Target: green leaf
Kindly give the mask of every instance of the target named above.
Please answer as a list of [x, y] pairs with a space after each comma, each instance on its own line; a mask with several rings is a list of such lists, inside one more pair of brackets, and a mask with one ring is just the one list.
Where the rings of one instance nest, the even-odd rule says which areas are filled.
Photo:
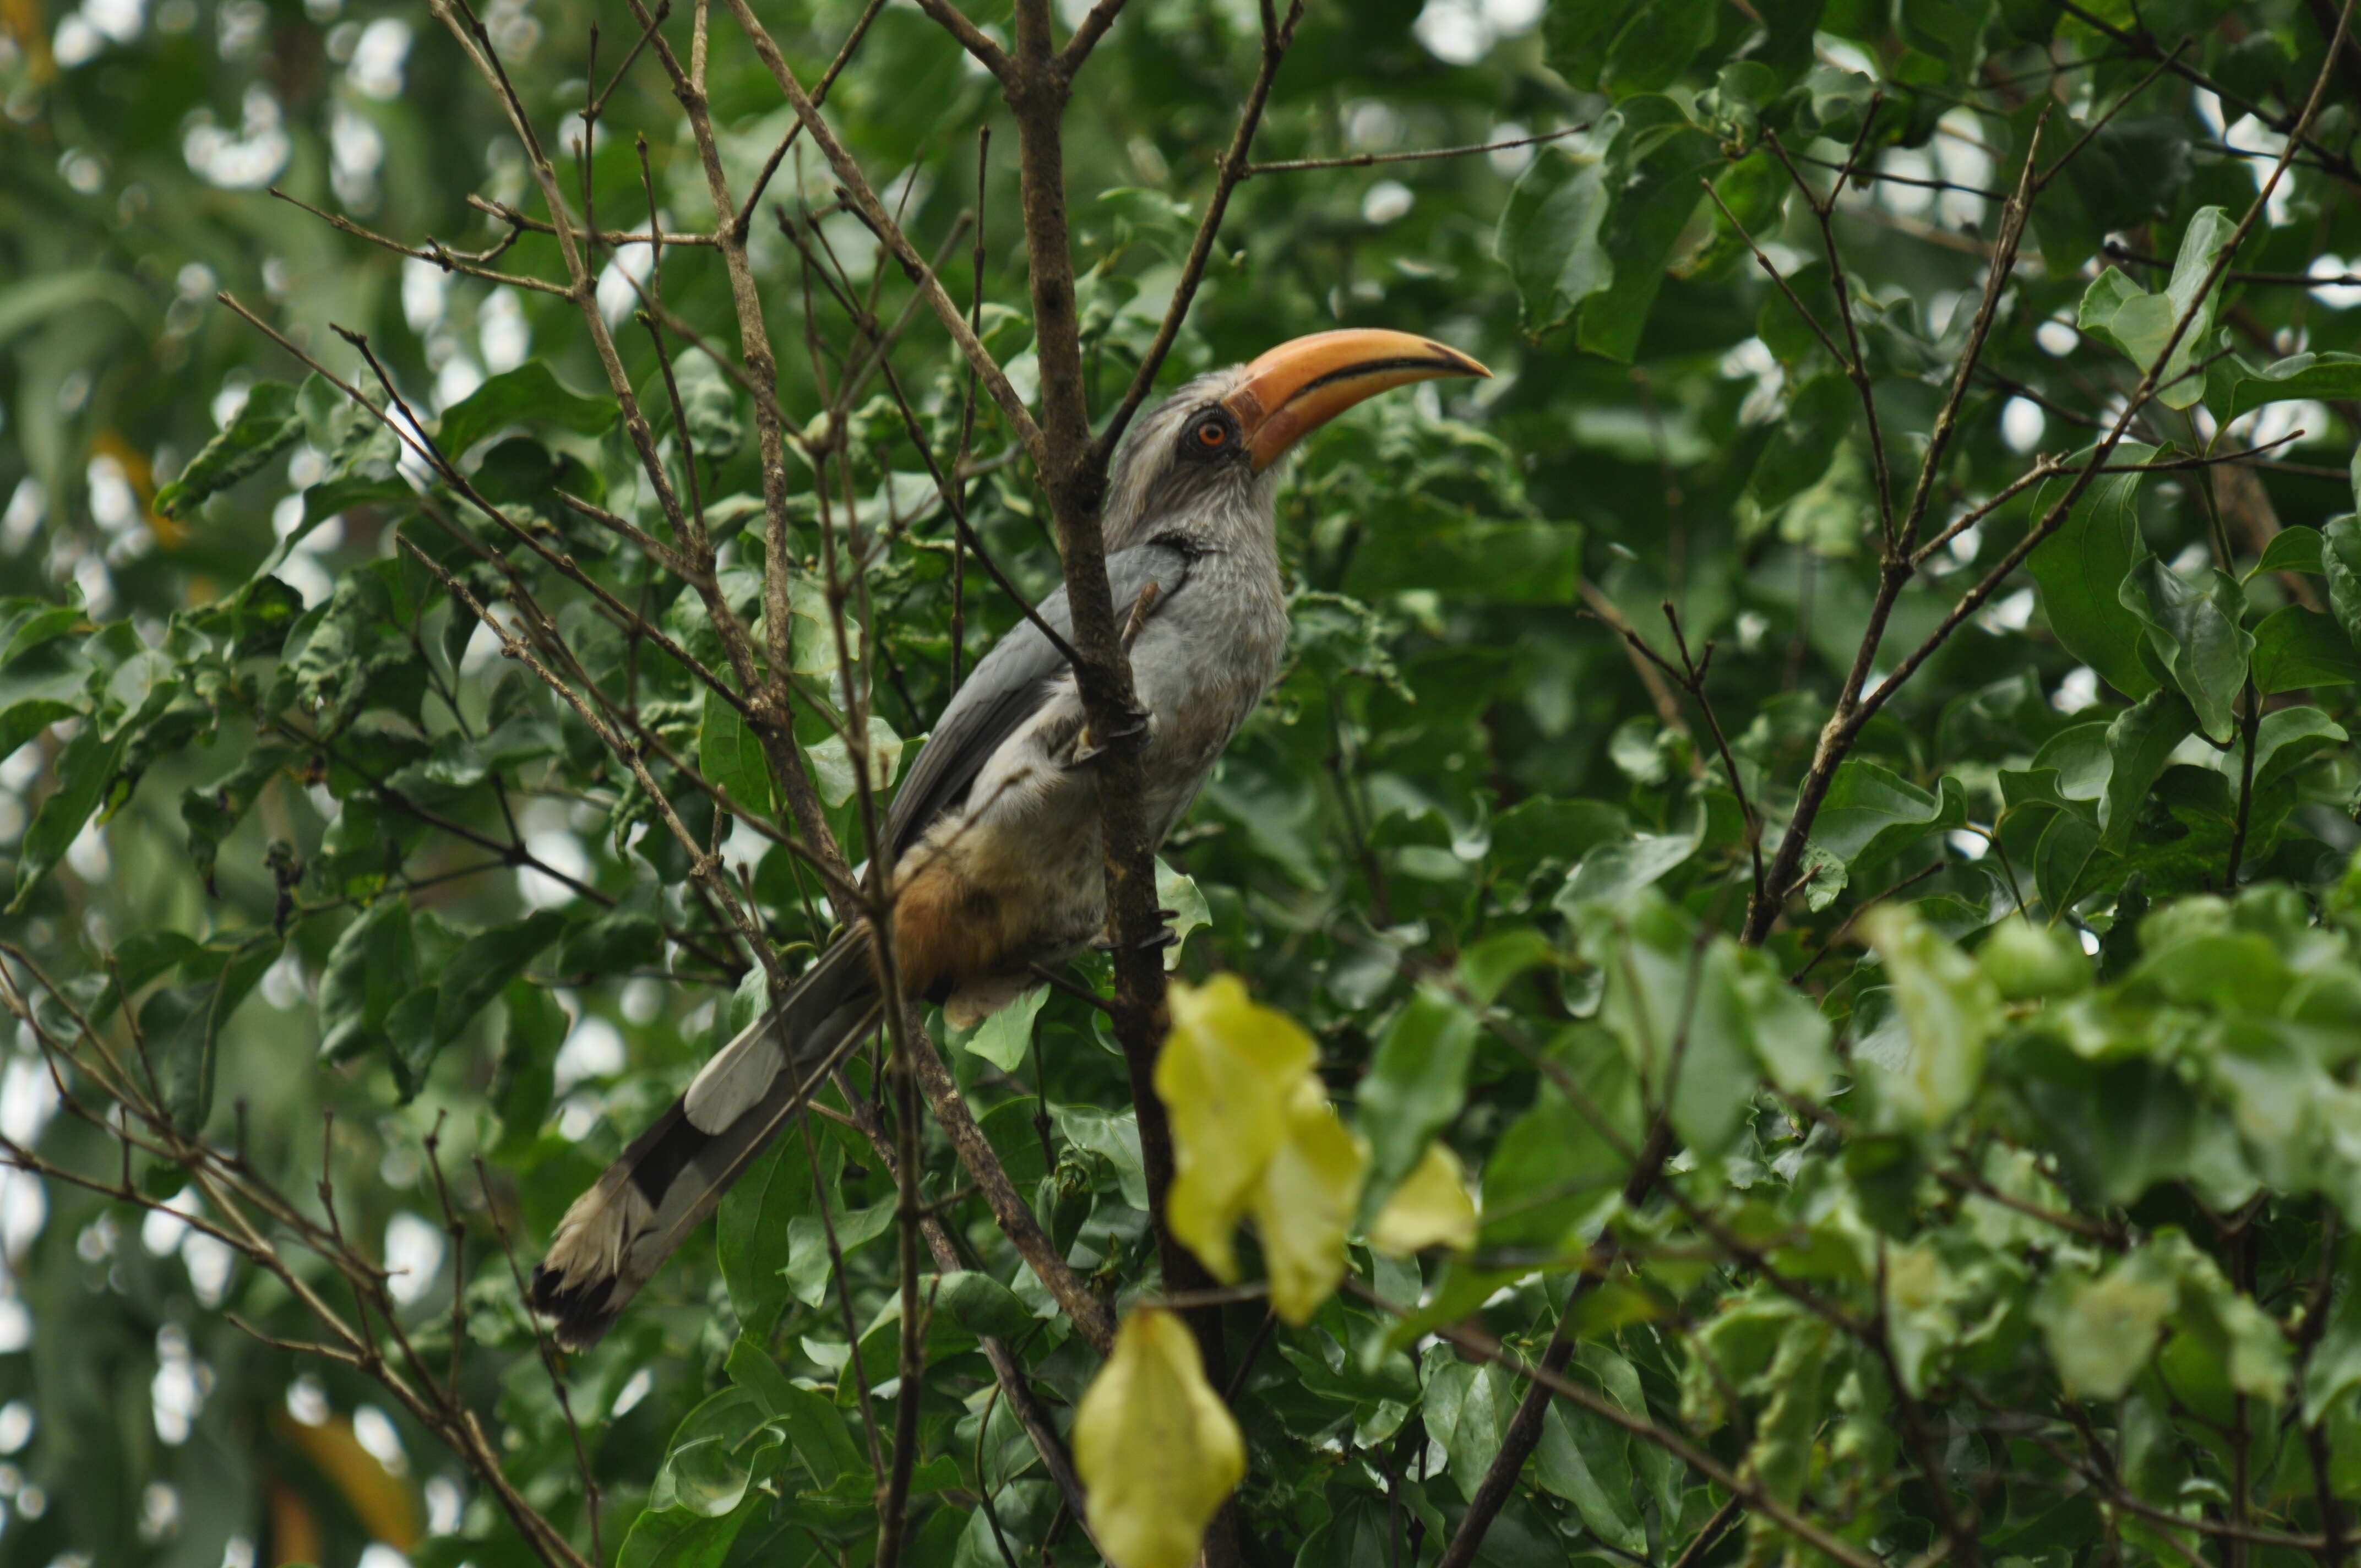
[[1598, 1017], [1621, 1044], [1626, 1058], [1648, 1084], [1654, 1102], [1668, 1103], [1675, 1130], [1697, 1155], [1709, 1157], [1726, 1150], [1743, 1124], [1760, 1072], [1749, 1003], [1761, 988], [1743, 983], [1735, 944], [1722, 937], [1704, 943], [1687, 914], [1651, 891], [1619, 905], [1589, 905], [1578, 917], [1584, 956], [1606, 972], [1606, 989]]
[[2246, 598], [2237, 580], [2217, 568], [2209, 568], [2196, 583], [2185, 579], [2153, 556], [2144, 556], [2133, 565], [2121, 584], [2120, 601], [2144, 626], [2148, 651], [2188, 698], [2201, 729], [2216, 739], [2226, 737], [2235, 719], [2234, 704], [2246, 678], [2256, 639], [2240, 626]]
[[2064, 1271], [2053, 1276], [2035, 1303], [2035, 1313], [2068, 1397], [2108, 1400], [2121, 1398], [2149, 1360], [2169, 1323], [2177, 1345], [2185, 1343], [2202, 1358], [2195, 1367], [2218, 1379], [2224, 1387], [2277, 1401], [2286, 1394], [2290, 1376], [2288, 1345], [2278, 1326], [2249, 1299], [2232, 1288], [2213, 1260], [2201, 1253], [2177, 1230], [2167, 1229], [2100, 1276]]
[[88, 721], [59, 754], [55, 766], [60, 785], [37, 810], [19, 850], [15, 894], [8, 913], [22, 911], [41, 880], [64, 856], [104, 799], [120, 769], [134, 727], [126, 723], [108, 737]]
[[1543, 14], [1542, 32], [1550, 67], [1580, 91], [1597, 90], [1609, 47], [1624, 22], [1643, 0], [1600, 0], [1600, 4], [1546, 7]]
[[211, 1063], [204, 1050], [215, 988], [206, 985], [173, 987], [155, 992], [139, 1011], [137, 1021], [156, 1098], [175, 1125], [186, 1132], [200, 1129], [211, 1092]]
[[568, 931], [559, 948], [555, 969], [564, 975], [611, 976], [661, 964], [664, 938], [662, 925], [653, 916], [632, 909], [619, 907], [605, 911]]
[[2172, 752], [2197, 727], [2191, 706], [2177, 693], [2158, 691], [2116, 718], [2105, 730], [2110, 769], [2099, 812], [2102, 847], [2116, 853], [2124, 852], [2144, 801], [2169, 762]]
[[329, 953], [319, 985], [322, 1058], [331, 1061], [345, 1061], [383, 1043], [387, 1017], [397, 1002], [418, 985], [418, 959], [407, 898], [400, 894], [379, 898], [345, 929]]
[[[2116, 346], [2145, 373], [2163, 360], [2156, 383], [2157, 400], [2170, 409], [2188, 409], [2203, 396], [2203, 378], [2186, 376], [2194, 353], [2209, 339], [2218, 295], [2205, 289], [2210, 270], [2236, 227], [2224, 208], [2207, 205], [2194, 214], [2184, 235], [2168, 286], [2161, 294], [2141, 291], [2116, 269], [2110, 267], [2087, 289], [2077, 317], [2081, 330]], [[2176, 340], [2172, 333], [2185, 317], [2189, 326]], [[2164, 355], [2168, 340], [2173, 344], [2169, 356]]]
[[294, 754], [289, 747], [261, 746], [249, 751], [230, 773], [212, 785], [194, 787], [183, 794], [180, 811], [188, 829], [188, 851], [198, 873], [211, 887], [220, 846], [239, 825], [265, 788]]
[[[1576, 316], [1579, 346], [1620, 361], [1631, 359], [1681, 229], [1703, 196], [1697, 177], [1721, 159], [1711, 137], [1693, 126], [1673, 99], [1648, 93], [1627, 99], [1599, 123], [1592, 137], [1604, 153], [1586, 159], [1556, 146], [1544, 150], [1520, 179], [1502, 214], [1493, 248], [1518, 288], [1525, 333], [1538, 338]], [[1665, 16], [1685, 2], [1665, 0]]]
[[1425, 984], [1414, 992], [1384, 1034], [1359, 1089], [1356, 1130], [1369, 1143], [1372, 1159], [1363, 1200], [1371, 1213], [1419, 1161], [1431, 1139], [1455, 1118], [1465, 1104], [1466, 1074], [1478, 1034], [1478, 1020], [1461, 1003], [1438, 987]]
[[1559, 956], [1555, 946], [1545, 934], [1530, 927], [1513, 927], [1489, 935], [1460, 953], [1456, 966], [1461, 983], [1477, 1005], [1488, 1006], [1510, 982], [1530, 970], [1556, 963]]
[[555, 940], [566, 926], [566, 916], [557, 910], [541, 910], [516, 922], [478, 931], [468, 938], [440, 975], [434, 1023], [437, 1047], [456, 1039], [470, 1020], [522, 970], [526, 963]]
[[154, 502], [157, 511], [169, 518], [185, 518], [201, 502], [260, 469], [269, 460], [293, 444], [304, 430], [297, 404], [297, 388], [276, 381], [254, 383], [241, 410], [230, 424], [209, 440], [176, 479], [158, 488]]
[[[1627, 1157], [1548, 1080], [1543, 1080], [1532, 1104], [1503, 1131], [1484, 1165], [1482, 1236], [1487, 1247], [1554, 1247], [1566, 1243], [1568, 1230], [1580, 1214], [1624, 1183], [1631, 1174]], [[1551, 1043], [1550, 1053], [1582, 1087], [1627, 1148], [1635, 1147], [1642, 1131], [1639, 1081], [1618, 1042], [1602, 1028], [1576, 1025]]]
[[2347, 513], [2330, 519], [2323, 532], [2323, 565], [2327, 581], [2332, 611], [2347, 638], [2361, 647], [2361, 515]]
[[[2135, 699], [2156, 690], [2158, 683], [2139, 660], [2142, 622], [2121, 602], [2120, 589], [2136, 561], [2145, 554], [2138, 529], [2136, 501], [2143, 473], [2097, 474], [2074, 505], [2061, 526], [2032, 552], [2027, 564], [2040, 589], [2045, 616], [2061, 645], [2119, 691]], [[2071, 473], [2047, 481], [2036, 489], [2028, 516], [2037, 526], [2070, 488]], [[2132, 466], [2150, 460], [2155, 450], [2126, 441], [2116, 447], [2114, 462]], [[2069, 466], [2087, 461], [2088, 452], [2077, 455]]]
[[1019, 1338], [1037, 1325], [1039, 1320], [1006, 1285], [986, 1273], [972, 1270], [950, 1273], [920, 1285], [921, 1299], [932, 1295], [935, 1312], [971, 1334], [1011, 1340]]
[[1612, 198], [1611, 217], [1600, 226], [1599, 248], [1610, 271], [1602, 285], [1580, 299], [1576, 334], [1581, 348], [1622, 363], [1631, 362], [1682, 229], [1704, 198], [1698, 177], [1722, 161], [1720, 148], [1711, 136], [1691, 125], [1680, 104], [1669, 97], [1645, 94], [1626, 99], [1600, 121], [1593, 136], [1607, 147], [1603, 160], [1606, 186]]
[[1979, 966], [1991, 977], [2004, 1000], [2014, 1001], [2070, 995], [2088, 989], [2092, 980], [2091, 961], [2069, 938], [2022, 916], [2001, 921], [1975, 954]]
[[539, 1132], [554, 1096], [554, 1066], [569, 1029], [568, 1016], [549, 991], [519, 980], [511, 983], [502, 993], [508, 1025], [488, 1099], [503, 1129], [498, 1148], [505, 1154], [527, 1146]]
[[[682, 354], [673, 364], [675, 381], [680, 394], [688, 440], [699, 462], [716, 465], [736, 453], [744, 437], [734, 389], [720, 369], [700, 350]], [[672, 411], [668, 398], [661, 400], [660, 429], [669, 429]]]
[[707, 1519], [722, 1519], [736, 1514], [763, 1477], [775, 1470], [783, 1436], [774, 1425], [768, 1404], [755, 1389], [739, 1384], [711, 1395], [693, 1409], [675, 1432], [648, 1497], [649, 1511], [681, 1510]]
[[2002, 1002], [1993, 982], [1971, 959], [1929, 927], [1912, 906], [1887, 905], [1871, 909], [1859, 922], [1893, 984], [1894, 1000], [1906, 1031], [1907, 1051], [1901, 1060], [1878, 1060], [1862, 1048], [1856, 1059], [1874, 1061], [1880, 1105], [1921, 1126], [1939, 1126], [1967, 1106], [1982, 1080], [1987, 1041], [2002, 1022]]
[[78, 603], [60, 605], [43, 605], [12, 623], [5, 649], [0, 649], [0, 668], [13, 667], [25, 655], [64, 636], [86, 634], [97, 629]]
[[739, 1510], [717, 1519], [683, 1508], [644, 1509], [634, 1518], [620, 1548], [619, 1568], [720, 1568], [752, 1509]]
[[2035, 851], [2036, 886], [2041, 901], [2048, 909], [2061, 913], [2072, 907], [2088, 891], [2084, 879], [2095, 864], [2104, 863], [2100, 854], [2101, 831], [2095, 818], [2060, 810], [2043, 830]]
[[[831, 734], [806, 750], [816, 792], [829, 809], [838, 809], [851, 800], [857, 791], [859, 775], [846, 740], [841, 735]], [[873, 713], [868, 719], [869, 772], [872, 789], [882, 805], [895, 778], [906, 744], [883, 718]]]
[[[2324, 751], [2345, 745], [2350, 740], [2346, 730], [2316, 707], [2293, 707], [2265, 713], [2257, 727], [2254, 748], [2254, 789], [2259, 796]], [[2224, 759], [2224, 767], [2228, 772], [2238, 766], [2233, 759]]]
[[1830, 370], [1804, 384], [1792, 394], [1784, 416], [1773, 428], [1749, 477], [1744, 500], [1759, 517], [1768, 518], [1828, 471], [1832, 455], [1859, 421], [1861, 405], [1856, 390], [1844, 374]]
[[[195, 953], [200, 946], [194, 939], [180, 932], [164, 929], [133, 934], [118, 943], [110, 958], [121, 996], [108, 999], [102, 1006], [110, 1011], [115, 1001], [132, 996]], [[93, 1016], [93, 1023], [104, 1019]]]
[[722, 790], [739, 807], [768, 817], [774, 810], [770, 771], [757, 736], [737, 707], [709, 687], [706, 692], [697, 740], [698, 767], [708, 781]]
[[1696, 55], [1712, 40], [1719, 9], [1713, 0], [1641, 0], [1611, 38], [1601, 82], [1618, 99], [1633, 93], [1659, 93], [1677, 81]]
[[809, 1154], [792, 1131], [726, 1192], [719, 1206], [716, 1229], [719, 1264], [729, 1289], [731, 1310], [751, 1333], [767, 1334], [789, 1298], [787, 1269], [792, 1255], [791, 1227], [797, 1218], [813, 1213], [813, 1186]]
[[2303, 1416], [2306, 1425], [2318, 1425], [2339, 1400], [2361, 1385], [2361, 1240], [2348, 1235], [2342, 1243], [2326, 1321], [2306, 1365], [2302, 1394]]
[[54, 724], [76, 715], [79, 710], [71, 704], [60, 700], [35, 697], [17, 702], [0, 711], [0, 759], [9, 756]]
[[2062, 1274], [2037, 1307], [2052, 1362], [2069, 1398], [2120, 1398], [2148, 1358], [2178, 1293], [2172, 1283], [2136, 1259], [2125, 1259], [2103, 1277], [2080, 1279]]
[[1790, 984], [1777, 964], [1760, 949], [1734, 949], [1735, 970], [1731, 982], [1746, 1019], [1753, 1053], [1764, 1076], [1784, 1091], [1814, 1099], [1825, 1098], [1834, 1079], [1836, 1065], [1832, 1046], [1832, 1025], [1809, 996]]
[[1637, 1557], [1645, 1554], [1645, 1531], [1634, 1499], [1627, 1434], [1590, 1411], [1553, 1399], [1547, 1408], [1542, 1437], [1534, 1454], [1534, 1480], [1542, 1488], [1573, 1504], [1587, 1528], [1604, 1541]]
[[2219, 405], [2218, 417], [2224, 422], [2266, 403], [2294, 400], [2346, 400], [2361, 398], [2361, 356], [2348, 353], [2304, 354], [2284, 358], [2259, 371], [2234, 359], [2228, 370], [2214, 370], [2215, 392], [2208, 405]]
[[2092, 721], [2065, 729], [2048, 740], [2035, 755], [2032, 772], [2051, 773], [2050, 786], [2059, 804], [2070, 809], [2078, 807], [2095, 823], [2114, 762], [2108, 742], [2111, 722]]
[[1586, 905], [1616, 902], [1651, 885], [1689, 860], [1697, 852], [1705, 833], [1705, 816], [1700, 810], [1688, 832], [1660, 835], [1643, 834], [1609, 840], [1593, 848], [1583, 858], [1553, 901], [1553, 907], [1573, 917]]
[[965, 1049], [992, 1064], [1005, 1073], [1016, 1073], [1031, 1045], [1035, 1022], [1049, 995], [1048, 986], [1034, 986], [989, 1016], [961, 1042]]
[[435, 439], [446, 457], [455, 462], [484, 437], [510, 424], [554, 425], [588, 437], [601, 434], [615, 422], [619, 410], [611, 400], [582, 397], [563, 387], [547, 365], [537, 359], [487, 379], [475, 391], [443, 413]]
[[2317, 576], [2325, 572], [2323, 557], [2324, 543], [2321, 530], [2304, 526], [2289, 526], [2271, 535], [2256, 566], [2248, 573], [2248, 578], [2262, 572], [2299, 572]]
[[440, 992], [434, 983], [420, 985], [398, 999], [386, 1014], [384, 1036], [385, 1053], [394, 1076], [401, 1102], [406, 1104], [418, 1095], [445, 1041], [437, 1034], [434, 1024]]
[[1450, 1477], [1464, 1496], [1472, 1499], [1499, 1451], [1519, 1399], [1520, 1387], [1506, 1370], [1493, 1364], [1475, 1365], [1456, 1360], [1446, 1346], [1437, 1345], [1431, 1354], [1424, 1388], [1424, 1410], [1428, 1435], [1444, 1450]]
[[820, 1394], [789, 1381], [758, 1343], [742, 1333], [727, 1356], [726, 1370], [732, 1382], [756, 1396], [787, 1438], [793, 1462], [807, 1472], [812, 1489], [831, 1488], [843, 1478], [869, 1479], [869, 1465], [848, 1428], [844, 1413]]
[[2266, 617], [2256, 628], [2252, 668], [2257, 689], [2266, 695], [2361, 683], [2361, 661], [2341, 626], [2330, 616], [2290, 604]]
[[1164, 950], [1164, 963], [1168, 973], [1179, 966], [1188, 936], [1195, 929], [1211, 924], [1211, 910], [1196, 882], [1159, 859], [1155, 864], [1159, 908], [1169, 911], [1168, 927], [1174, 939]]
[[1875, 763], [1856, 758], [1847, 760], [1839, 769], [1813, 826], [1812, 840], [1839, 857], [1850, 871], [1874, 867], [1927, 836], [1964, 827], [1968, 819], [1965, 790], [1958, 779], [1947, 775], [1938, 781], [1938, 795], [1931, 795]]
[[1816, 1437], [1822, 1415], [1823, 1376], [1830, 1358], [1833, 1330], [1823, 1319], [1798, 1316], [1787, 1324], [1765, 1379], [1773, 1394], [1756, 1424], [1754, 1442], [1748, 1454], [1748, 1467], [1766, 1495], [1791, 1508], [1796, 1504], [1812, 1466]]
[[138, 1014], [145, 1059], [158, 1101], [184, 1135], [201, 1135], [210, 1116], [222, 1027], [280, 956], [284, 942], [277, 933], [267, 931], [209, 952], [221, 967], [208, 983], [181, 986], [156, 992]]

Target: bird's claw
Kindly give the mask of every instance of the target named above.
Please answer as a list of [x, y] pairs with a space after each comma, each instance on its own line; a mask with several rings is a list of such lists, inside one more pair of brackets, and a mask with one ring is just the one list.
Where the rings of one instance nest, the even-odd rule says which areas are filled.
[[[1135, 950], [1153, 951], [1177, 945], [1180, 938], [1169, 923], [1177, 916], [1177, 912], [1170, 909], [1158, 909], [1159, 926], [1155, 933], [1135, 944]], [[1120, 945], [1110, 933], [1093, 940], [1091, 945], [1092, 950], [1105, 953], [1115, 952]]]
[[1101, 742], [1093, 729], [1085, 727], [1077, 737], [1067, 764], [1070, 768], [1082, 766], [1099, 758], [1114, 746], [1149, 732], [1153, 727], [1152, 716], [1135, 707], [1121, 725], [1111, 729], [1107, 740]]

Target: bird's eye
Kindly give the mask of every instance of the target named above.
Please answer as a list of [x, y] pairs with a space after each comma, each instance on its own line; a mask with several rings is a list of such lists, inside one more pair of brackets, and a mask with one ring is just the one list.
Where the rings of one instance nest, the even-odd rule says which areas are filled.
[[1226, 462], [1231, 450], [1238, 444], [1240, 433], [1235, 421], [1224, 411], [1217, 407], [1202, 410], [1183, 425], [1179, 439], [1178, 455], [1182, 460], [1213, 463]]

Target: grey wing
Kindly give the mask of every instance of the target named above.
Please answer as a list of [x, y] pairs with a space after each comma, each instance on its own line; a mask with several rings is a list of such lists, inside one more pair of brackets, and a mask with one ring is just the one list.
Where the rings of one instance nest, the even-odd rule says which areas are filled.
[[[939, 816], [961, 803], [975, 777], [1005, 740], [1044, 706], [1069, 674], [1066, 659], [1029, 618], [1014, 627], [977, 665], [951, 699], [898, 791], [887, 823], [887, 839], [897, 855], [906, 850]], [[1173, 543], [1152, 541], [1111, 554], [1106, 565], [1118, 621], [1127, 618], [1141, 591], [1152, 582], [1158, 588], [1157, 609], [1166, 606], [1186, 583], [1193, 553]], [[1063, 586], [1038, 606], [1039, 616], [1063, 638], [1071, 638], [1071, 617], [1066, 591]]]

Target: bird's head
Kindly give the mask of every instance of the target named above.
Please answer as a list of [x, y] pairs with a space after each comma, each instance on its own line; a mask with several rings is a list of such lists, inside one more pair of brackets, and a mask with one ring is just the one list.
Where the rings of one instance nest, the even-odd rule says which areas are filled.
[[1450, 377], [1488, 378], [1490, 372], [1469, 356], [1422, 336], [1378, 329], [1348, 329], [1307, 335], [1279, 345], [1249, 363], [1200, 375], [1135, 422], [1114, 463], [1105, 517], [1108, 546], [1118, 549], [1179, 524], [1195, 531], [1268, 524], [1283, 455], [1303, 436], [1369, 395], [1421, 380]]

